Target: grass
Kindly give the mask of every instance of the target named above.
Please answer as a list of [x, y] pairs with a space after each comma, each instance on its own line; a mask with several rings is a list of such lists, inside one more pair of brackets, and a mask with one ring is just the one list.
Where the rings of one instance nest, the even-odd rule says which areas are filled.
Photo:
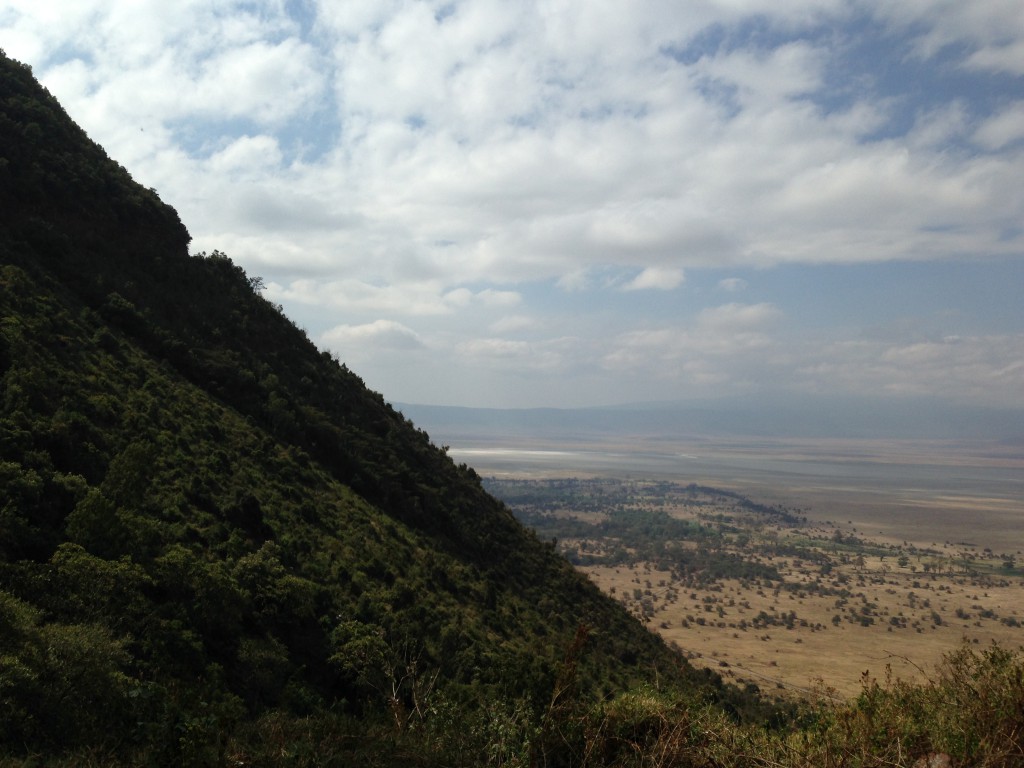
[[[897, 679], [920, 682], [932, 675], [944, 656], [964, 642], [980, 648], [994, 641], [1007, 648], [1020, 648], [1024, 618], [1024, 584], [1016, 564], [1024, 535], [1019, 519], [1006, 523], [1014, 504], [1002, 498], [983, 500], [981, 487], [957, 497], [944, 496], [934, 509], [927, 504], [928, 492], [917, 490], [914, 503], [908, 503], [908, 493], [856, 487], [845, 489], [834, 506], [822, 488], [797, 489], [792, 498], [776, 487], [769, 502], [799, 510], [800, 524], [781, 524], [714, 492], [687, 498], [635, 479], [610, 487], [606, 476], [600, 480], [603, 495], [636, 508], [660, 509], [674, 517], [729, 531], [717, 546], [749, 562], [776, 568], [783, 581], [727, 579], [709, 582], [657, 566], [634, 547], [632, 563], [579, 565], [597, 585], [630, 608], [641, 621], [687, 653], [695, 664], [711, 668], [731, 681], [800, 698], [822, 690], [846, 698], [859, 694], [865, 673], [872, 680], [891, 673]], [[597, 525], [607, 516], [594, 502], [602, 495], [582, 490], [586, 509], [563, 505], [551, 516], [563, 519], [570, 516], [595, 526], [593, 537], [561, 540], [562, 550], [596, 556], [623, 550], [623, 542], [603, 538]], [[676, 542], [681, 549], [703, 546], [695, 542]]]
[[[890, 666], [900, 678], [920, 681], [933, 671], [944, 655], [965, 641], [983, 647], [994, 641], [1014, 649], [1022, 642], [1021, 629], [1002, 623], [1003, 618], [1024, 618], [1024, 589], [1018, 579], [983, 587], [978, 579], [942, 576], [924, 579], [918, 574], [871, 571], [879, 563], [871, 561], [848, 585], [850, 598], [760, 587], [729, 579], [707, 587], [686, 588], [673, 580], [671, 572], [635, 567], [592, 566], [584, 569], [599, 586], [635, 608], [634, 589], [645, 593], [649, 581], [655, 610], [646, 624], [689, 654], [693, 663], [713, 668], [729, 680], [804, 696], [824, 686], [847, 698], [859, 692], [863, 673], [880, 678]], [[781, 616], [796, 613], [792, 626], [781, 625], [753, 626], [758, 615]], [[800, 573], [791, 566], [781, 570], [789, 585], [799, 584]], [[857, 614], [874, 621], [866, 625], [850, 620]], [[943, 623], [935, 625], [933, 612]], [[870, 614], [859, 613], [869, 605]], [[968, 615], [958, 618], [957, 609]]]

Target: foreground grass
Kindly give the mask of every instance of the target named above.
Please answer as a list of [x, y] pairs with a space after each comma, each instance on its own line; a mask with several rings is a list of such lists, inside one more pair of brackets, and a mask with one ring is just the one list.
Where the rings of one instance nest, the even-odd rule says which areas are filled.
[[632, 691], [593, 708], [573, 700], [557, 701], [539, 717], [531, 716], [522, 705], [506, 702], [470, 711], [453, 708], [439, 698], [425, 718], [405, 730], [360, 731], [356, 724], [325, 719], [301, 722], [267, 719], [228, 745], [234, 764], [323, 766], [349, 764], [447, 766], [577, 766], [584, 768], [679, 766], [699, 768], [771, 768], [778, 765], [800, 768], [984, 766], [1024, 766], [1024, 656], [995, 646], [979, 651], [966, 645], [947, 656], [936, 678], [921, 685], [893, 680], [865, 680], [861, 694], [849, 703], [808, 702], [795, 720], [782, 728], [737, 724], [718, 707], [651, 688]]
[[[332, 711], [304, 719], [275, 713], [237, 727], [227, 740], [222, 735], [191, 753], [185, 765], [279, 766], [464, 766], [616, 768], [680, 767], [691, 768], [880, 768], [894, 766], [917, 768], [1024, 766], [1024, 656], [995, 646], [981, 651], [965, 646], [947, 656], [936, 678], [922, 684], [891, 680], [865, 680], [861, 695], [845, 703], [808, 702], [794, 720], [783, 726], [739, 725], [717, 706], [652, 688], [637, 689], [595, 706], [587, 706], [566, 689], [556, 690], [546, 712], [531, 712], [523, 702], [494, 701], [475, 707], [457, 704], [438, 693], [420, 715], [396, 727], [394, 719], [362, 720]], [[51, 759], [0, 760], [0, 766], [55, 765], [98, 766], [159, 764], [146, 755], [87, 753]]]

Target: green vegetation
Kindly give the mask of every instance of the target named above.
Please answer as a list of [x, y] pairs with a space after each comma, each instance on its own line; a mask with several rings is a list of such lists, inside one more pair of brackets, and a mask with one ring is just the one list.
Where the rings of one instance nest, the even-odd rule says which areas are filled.
[[[78, 129], [24, 67], [0, 57], [0, 765], [576, 765], [882, 765], [892, 754], [894, 734], [909, 756], [938, 748], [966, 761], [990, 754], [1012, 759], [1013, 713], [1020, 713], [1021, 659], [996, 650], [951, 659], [946, 692], [980, 688], [970, 707], [951, 708], [924, 689], [872, 686], [849, 708], [813, 708], [794, 720], [753, 691], [725, 685], [716, 673], [694, 669], [490, 496], [471, 467], [458, 465], [335, 358], [322, 353], [260, 293], [260, 283], [220, 253], [188, 255], [188, 232], [152, 190], [142, 189]], [[657, 512], [632, 517], [624, 511], [608, 521], [623, 537], [638, 521], [648, 536], [678, 534], [714, 541], [737, 535], [720, 526], [677, 525]]]
[[[782, 580], [775, 566], [756, 561], [735, 551], [751, 547], [745, 525], [754, 519], [760, 526], [769, 523], [795, 524], [798, 519], [791, 511], [759, 504], [733, 492], [691, 484], [682, 485], [665, 481], [624, 481], [613, 479], [573, 479], [529, 480], [485, 478], [484, 487], [508, 504], [517, 518], [541, 538], [561, 542], [560, 551], [575, 565], [618, 565], [642, 563], [675, 573], [678, 579], [706, 583], [726, 578]], [[683, 519], [672, 511], [681, 509], [696, 519]]]
[[0, 58], [0, 597], [4, 619], [0, 643], [0, 742], [23, 754], [85, 749], [173, 762], [222, 756], [230, 738], [264, 718], [331, 717], [403, 727], [443, 701], [466, 711], [495, 700], [534, 718], [549, 705], [564, 653], [581, 625], [594, 627], [574, 678], [582, 695], [600, 697], [656, 677], [722, 697], [720, 680], [694, 670], [601, 593], [484, 491], [474, 471], [453, 461], [342, 364], [322, 353], [259, 292], [260, 283], [220, 253], [188, 255], [188, 235], [174, 211], [137, 185], [74, 125], [23, 65]]
[[[949, 655], [940, 676], [925, 686], [865, 679], [861, 694], [848, 704], [824, 702], [807, 705], [798, 715], [798, 726], [788, 730], [738, 724], [720, 708], [698, 698], [645, 685], [589, 707], [574, 697], [554, 698], [541, 717], [532, 717], [520, 705], [496, 703], [471, 714], [442, 701], [422, 724], [404, 731], [378, 732], [374, 752], [364, 750], [357, 755], [364, 765], [412, 765], [577, 766], [581, 768], [668, 766], [712, 768], [819, 768], [864, 768], [964, 766], [1012, 768], [1024, 764], [1020, 733], [1024, 692], [1024, 657], [995, 648], [979, 651], [965, 647]], [[285, 755], [289, 764], [304, 766], [351, 764], [353, 743], [367, 743], [352, 721], [333, 715], [283, 722], [275, 715], [260, 720], [253, 750], [227, 751], [232, 759], [247, 765], [278, 765]], [[571, 671], [571, 655], [564, 669]]]

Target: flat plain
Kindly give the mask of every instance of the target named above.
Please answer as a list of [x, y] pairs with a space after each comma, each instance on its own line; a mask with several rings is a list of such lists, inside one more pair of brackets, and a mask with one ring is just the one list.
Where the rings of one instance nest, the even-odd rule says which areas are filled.
[[[653, 440], [645, 437], [604, 441], [536, 441], [514, 445], [476, 444], [451, 449], [451, 454], [490, 479], [492, 493], [533, 482], [529, 504], [509, 504], [544, 536], [546, 525], [562, 531], [559, 546], [590, 578], [698, 664], [713, 668], [729, 680], [786, 695], [855, 696], [865, 680], [895, 677], [921, 680], [961, 643], [1024, 645], [1024, 478], [1024, 451], [1019, 445], [980, 442], [726, 439]], [[653, 512], [718, 533], [713, 537], [662, 541], [670, 547], [650, 551], [608, 535], [609, 512], [624, 521], [631, 511]], [[727, 568], [707, 567], [706, 553], [754, 568], [734, 578]], [[564, 496], [560, 504], [540, 508], [545, 482]], [[570, 497], [556, 478], [573, 478], [584, 486]], [[590, 528], [565, 528], [566, 521], [590, 524]]]

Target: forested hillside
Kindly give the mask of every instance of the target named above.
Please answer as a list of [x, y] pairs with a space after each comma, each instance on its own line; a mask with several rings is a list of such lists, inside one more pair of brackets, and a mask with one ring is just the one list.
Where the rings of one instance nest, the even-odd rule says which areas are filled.
[[259, 283], [221, 253], [188, 255], [189, 235], [175, 213], [88, 139], [22, 64], [0, 58], [0, 654], [0, 744], [23, 754], [85, 748], [154, 756], [161, 761], [216, 759], [234, 729], [274, 712], [297, 718], [327, 711], [402, 728], [424, 715], [426, 696], [473, 708], [487, 697], [540, 713], [550, 708], [580, 661], [574, 684], [591, 697], [650, 679], [705, 685], [712, 700], [726, 693], [695, 673], [486, 494], [473, 470], [452, 460], [341, 363], [326, 355], [259, 293]]

